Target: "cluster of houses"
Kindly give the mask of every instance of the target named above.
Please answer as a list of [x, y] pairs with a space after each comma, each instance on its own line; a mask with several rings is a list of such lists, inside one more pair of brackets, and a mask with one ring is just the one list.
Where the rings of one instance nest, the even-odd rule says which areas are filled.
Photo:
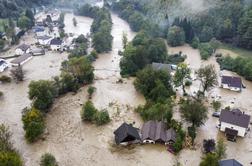
[[119, 128], [114, 131], [115, 139], [116, 144], [126, 145], [135, 143], [154, 144], [158, 143], [168, 145], [170, 145], [176, 142], [176, 134], [175, 130], [171, 128], [167, 130], [167, 126], [164, 122], [160, 121], [149, 121], [145, 123], [144, 123], [141, 130], [132, 126], [132, 124], [123, 123]]

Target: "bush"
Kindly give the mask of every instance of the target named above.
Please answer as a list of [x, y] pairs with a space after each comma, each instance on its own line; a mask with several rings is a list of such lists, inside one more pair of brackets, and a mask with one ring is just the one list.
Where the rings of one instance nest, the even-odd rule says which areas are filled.
[[196, 128], [194, 127], [188, 127], [188, 135], [192, 138], [192, 142], [193, 144], [196, 137]]
[[95, 121], [95, 116], [97, 112], [97, 109], [96, 109], [91, 101], [87, 101], [83, 107], [81, 111], [81, 118], [83, 121], [87, 121], [92, 122], [94, 119]]
[[217, 111], [221, 108], [221, 102], [219, 101], [214, 101], [212, 102], [212, 106], [216, 112]]
[[98, 125], [103, 125], [109, 123], [111, 119], [110, 118], [109, 113], [108, 115], [108, 111], [104, 110], [103, 111], [97, 112], [95, 118], [95, 123]]
[[52, 104], [55, 96], [56, 96], [56, 89], [54, 86], [52, 81], [44, 80], [41, 80], [37, 81], [32, 81], [29, 85], [29, 99], [34, 100], [34, 107], [40, 110], [45, 110], [49, 108]]
[[52, 154], [48, 153], [45, 153], [45, 154], [41, 156], [40, 165], [41, 166], [58, 166], [57, 162], [55, 158]]
[[0, 151], [0, 166], [22, 166], [23, 164], [22, 160], [21, 159], [21, 158], [18, 153], [14, 152], [10, 152]]
[[11, 75], [14, 80], [16, 80], [16, 82], [19, 82], [24, 80], [24, 73], [21, 65], [18, 66], [18, 67], [11, 70]]
[[200, 43], [199, 38], [195, 37], [194, 37], [192, 41], [191, 46], [192, 47], [195, 49], [199, 48]]
[[92, 86], [89, 86], [88, 88], [88, 92], [89, 98], [92, 98], [93, 93], [95, 92], [96, 88]]
[[185, 86], [191, 86], [192, 85], [192, 81], [188, 80], [185, 81]]
[[34, 142], [44, 131], [45, 126], [43, 117], [42, 113], [38, 110], [34, 108], [30, 108], [32, 109], [25, 109], [23, 113], [22, 119], [24, 127], [23, 125], [23, 127], [25, 131], [25, 138], [30, 142]]
[[0, 99], [3, 95], [3, 92], [1, 90], [0, 93]]
[[0, 77], [0, 82], [5, 83], [10, 83], [11, 81], [11, 77], [4, 75]]
[[169, 29], [167, 37], [167, 40], [168, 44], [174, 47], [176, 46], [180, 46], [184, 44], [185, 42], [185, 33], [183, 29], [177, 26], [173, 26], [170, 28]]

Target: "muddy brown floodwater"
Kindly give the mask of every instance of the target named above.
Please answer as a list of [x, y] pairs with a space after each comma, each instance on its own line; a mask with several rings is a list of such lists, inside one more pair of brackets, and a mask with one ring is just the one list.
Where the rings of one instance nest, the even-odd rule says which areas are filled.
[[[31, 103], [27, 96], [28, 85], [31, 80], [47, 79], [60, 74], [60, 63], [68, 57], [66, 53], [61, 54], [53, 52], [48, 52], [45, 56], [35, 57], [23, 66], [26, 73], [26, 79], [23, 83], [17, 84], [13, 83], [4, 85], [0, 84], [0, 91], [4, 91], [4, 98], [0, 103], [0, 123], [5, 123], [10, 126], [13, 135], [13, 139], [15, 146], [20, 152], [25, 161], [25, 166], [37, 166], [41, 155], [46, 152], [52, 153], [57, 159], [61, 166], [103, 166], [111, 165], [115, 166], [119, 165], [124, 166], [134, 165], [143, 166], [172, 166], [178, 162], [182, 163], [185, 166], [195, 166], [199, 164], [201, 157], [201, 146], [203, 138], [216, 138], [223, 137], [216, 128], [217, 122], [216, 118], [211, 117], [212, 110], [209, 111], [209, 118], [204, 126], [199, 128], [196, 140], [197, 149], [196, 151], [185, 149], [176, 157], [166, 151], [165, 147], [160, 145], [146, 145], [127, 148], [119, 148], [114, 145], [114, 138], [113, 131], [124, 122], [132, 123], [135, 122], [135, 127], [141, 127], [143, 123], [138, 114], [133, 111], [136, 106], [145, 103], [144, 97], [135, 91], [133, 84], [134, 78], [123, 79], [123, 83], [116, 83], [120, 77], [120, 73], [119, 62], [121, 57], [118, 55], [118, 51], [122, 49], [122, 36], [123, 32], [127, 33], [129, 41], [136, 35], [130, 29], [128, 24], [116, 15], [112, 13], [113, 28], [112, 27], [113, 45], [112, 52], [101, 54], [93, 65], [95, 69], [95, 80], [93, 84], [97, 89], [92, 99], [93, 103], [99, 110], [103, 109], [107, 109], [111, 117], [112, 121], [107, 125], [100, 127], [94, 125], [81, 122], [80, 111], [82, 106], [87, 100], [87, 87], [81, 88], [77, 94], [70, 93], [55, 100], [54, 104], [46, 118], [47, 131], [45, 136], [45, 140], [41, 140], [33, 144], [26, 143], [22, 127], [21, 116], [21, 110]], [[215, 87], [209, 94], [209, 97], [221, 96], [221, 100], [224, 104], [240, 108], [247, 113], [252, 115], [252, 102], [250, 101], [252, 97], [252, 82], [244, 81], [247, 87], [240, 93], [232, 92]], [[227, 157], [237, 159], [245, 165], [251, 162], [252, 150], [252, 141], [250, 132], [245, 139], [238, 139], [237, 143], [227, 142]], [[91, 18], [75, 16], [67, 12], [65, 19], [65, 32], [72, 33], [76, 36], [88, 33], [93, 20]], [[181, 47], [169, 48], [169, 53], [175, 53], [181, 51], [188, 56], [186, 61], [195, 72], [201, 65], [210, 64], [214, 64], [220, 75], [218, 64], [213, 57], [204, 62], [200, 60], [200, 56], [198, 50], [193, 49], [187, 45]], [[196, 80], [191, 87], [187, 89], [190, 93], [197, 90], [200, 84]], [[76, 17], [78, 23], [77, 27], [73, 27], [72, 17]], [[223, 73], [233, 75], [235, 74], [224, 70]], [[24, 38], [31, 39], [30, 33]], [[234, 101], [234, 105], [231, 105], [230, 101]], [[179, 115], [178, 109], [174, 112]], [[4, 73], [8, 75], [8, 71]]]

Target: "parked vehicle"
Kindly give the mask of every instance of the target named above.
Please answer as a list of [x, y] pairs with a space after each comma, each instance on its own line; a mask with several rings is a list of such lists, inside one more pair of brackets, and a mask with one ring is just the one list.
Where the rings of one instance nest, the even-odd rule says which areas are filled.
[[220, 112], [215, 112], [211, 115], [214, 117], [215, 117], [219, 118], [220, 116]]

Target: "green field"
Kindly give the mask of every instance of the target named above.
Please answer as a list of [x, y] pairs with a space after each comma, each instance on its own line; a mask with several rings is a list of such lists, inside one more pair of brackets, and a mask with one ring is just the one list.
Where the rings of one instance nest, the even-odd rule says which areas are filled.
[[241, 56], [246, 57], [252, 58], [252, 50], [249, 50], [245, 49], [232, 46], [231, 45], [222, 43], [223, 44], [219, 47], [223, 49], [229, 50]]

